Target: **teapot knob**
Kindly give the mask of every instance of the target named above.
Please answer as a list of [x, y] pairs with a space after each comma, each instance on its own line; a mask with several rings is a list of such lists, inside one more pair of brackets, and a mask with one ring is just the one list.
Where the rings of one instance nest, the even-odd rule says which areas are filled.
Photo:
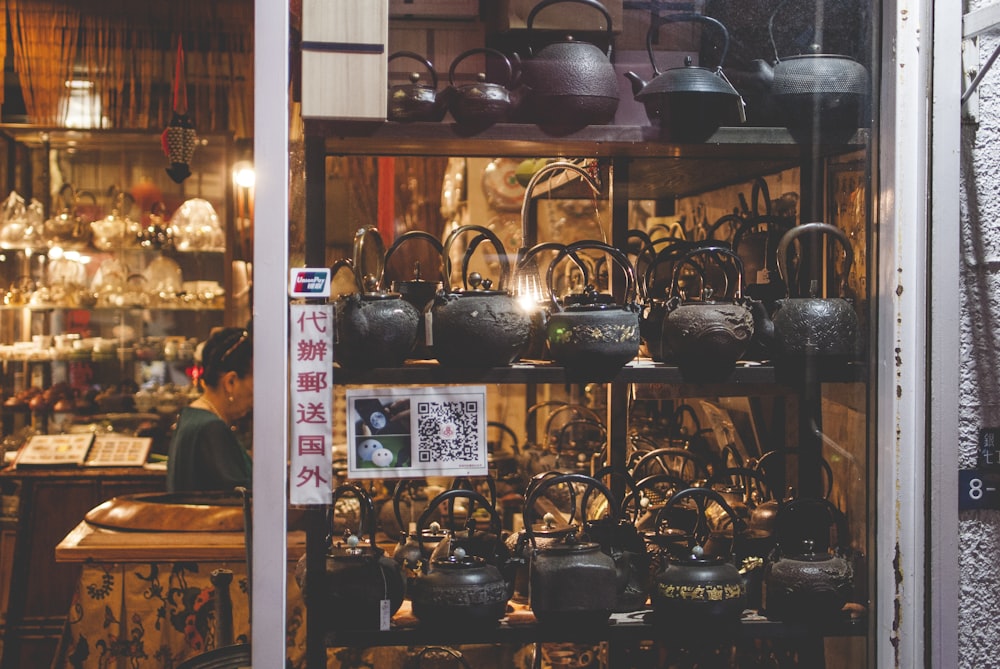
[[437, 521], [435, 521], [429, 524], [429, 531], [436, 534], [439, 533], [441, 529], [441, 525]]
[[556, 518], [551, 512], [546, 512], [543, 517], [543, 521], [546, 527], [550, 529], [554, 526]]
[[467, 551], [463, 548], [459, 546], [454, 549], [453, 555], [456, 560], [463, 560], [467, 555]]
[[360, 542], [360, 538], [356, 535], [352, 535], [348, 536], [346, 540], [347, 544], [349, 548], [357, 548]]
[[474, 289], [478, 289], [483, 282], [483, 276], [478, 272], [471, 272], [468, 277], [468, 282], [470, 286]]
[[409, 76], [409, 79], [412, 84], [416, 85], [419, 81], [421, 76], [420, 73], [416, 72], [411, 72]]
[[703, 546], [699, 545], [695, 545], [691, 550], [692, 557], [696, 559], [701, 559], [704, 555], [704, 550]]

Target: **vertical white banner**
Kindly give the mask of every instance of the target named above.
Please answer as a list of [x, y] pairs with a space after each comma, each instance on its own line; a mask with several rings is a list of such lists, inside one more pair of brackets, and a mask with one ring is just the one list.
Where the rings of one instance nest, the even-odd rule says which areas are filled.
[[333, 305], [291, 304], [290, 309], [290, 421], [291, 427], [289, 485], [291, 505], [330, 504], [332, 496], [332, 379]]

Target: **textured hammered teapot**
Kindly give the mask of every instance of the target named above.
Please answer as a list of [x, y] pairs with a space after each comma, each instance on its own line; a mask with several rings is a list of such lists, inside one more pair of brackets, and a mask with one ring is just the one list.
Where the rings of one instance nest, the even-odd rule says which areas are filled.
[[[861, 345], [859, 321], [852, 302], [842, 297], [822, 297], [817, 294], [818, 278], [810, 282], [810, 296], [795, 295], [778, 302], [778, 308], [773, 317], [776, 356], [779, 361], [800, 361], [805, 358], [816, 357], [831, 363], [839, 364], [853, 360], [859, 356]], [[832, 238], [843, 246], [845, 257], [840, 283], [844, 287], [853, 261], [853, 251], [845, 233], [837, 227], [825, 223], [815, 222], [796, 226], [782, 236], [777, 252], [778, 268], [791, 294], [795, 285], [802, 285], [790, 275], [788, 255], [792, 249], [792, 243], [805, 234], [818, 234]]]

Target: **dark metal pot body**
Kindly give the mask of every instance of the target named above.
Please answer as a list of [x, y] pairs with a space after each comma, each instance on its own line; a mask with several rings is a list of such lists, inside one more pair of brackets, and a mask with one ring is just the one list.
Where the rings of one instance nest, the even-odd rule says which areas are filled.
[[441, 364], [448, 366], [483, 368], [509, 365], [517, 360], [530, 341], [532, 329], [531, 317], [520, 306], [515, 298], [505, 291], [472, 290], [459, 293], [441, 293], [435, 300], [432, 312], [433, 351]]
[[[512, 77], [512, 67], [509, 59], [502, 53], [494, 49], [480, 47], [468, 50], [457, 56], [451, 65], [449, 72], [450, 85], [443, 95], [447, 102], [448, 109], [456, 122], [460, 125], [475, 129], [483, 128], [503, 120], [511, 111], [514, 104], [509, 87]], [[475, 83], [456, 85], [455, 74], [457, 65], [472, 55], [478, 53], [499, 58], [504, 66], [504, 76], [500, 82], [488, 82], [484, 72], [477, 73]]]
[[[426, 332], [424, 312], [433, 301], [435, 296], [443, 287], [441, 281], [424, 278], [420, 263], [415, 262], [409, 273], [392, 280], [391, 289], [416, 309], [420, 318], [417, 328], [417, 341], [411, 358], [426, 358], [433, 357], [426, 343]], [[410, 230], [398, 236], [385, 253], [386, 275], [390, 272], [392, 257], [405, 245], [419, 240], [429, 245], [436, 260], [434, 274], [440, 273], [443, 248], [441, 241], [435, 236], [421, 230]]]
[[[513, 600], [525, 603], [529, 601], [529, 567], [532, 550], [526, 531], [522, 529], [518, 532], [510, 534], [505, 541], [511, 556], [516, 562], [513, 584]], [[573, 523], [557, 527], [547, 518], [533, 526], [533, 533], [537, 547], [543, 549], [564, 542], [568, 535], [579, 533], [579, 527]]]
[[570, 369], [585, 369], [600, 374], [616, 371], [638, 355], [640, 340], [638, 306], [634, 303], [635, 291], [634, 271], [626, 257], [619, 250], [599, 242], [584, 241], [569, 245], [554, 258], [547, 271], [547, 284], [552, 292], [554, 268], [561, 259], [582, 249], [591, 248], [605, 252], [624, 270], [627, 282], [625, 304], [619, 305], [605, 301], [596, 291], [574, 298], [577, 303], [564, 307], [552, 296], [553, 311], [549, 317], [546, 329], [550, 355], [556, 363]]
[[840, 615], [853, 590], [854, 576], [852, 563], [841, 555], [824, 551], [816, 552], [811, 541], [805, 541], [785, 554], [779, 550], [767, 565], [765, 576], [767, 617], [781, 620], [830, 620]]
[[[609, 502], [609, 507], [614, 507], [612, 494], [602, 483], [590, 477], [578, 474], [566, 474], [543, 479], [532, 490], [525, 502], [524, 514], [525, 528], [532, 546], [529, 566], [530, 606], [537, 620], [544, 625], [556, 625], [570, 627], [604, 624], [610, 616], [619, 593], [619, 577], [615, 561], [601, 549], [598, 543], [578, 540], [575, 534], [571, 534], [561, 541], [543, 548], [537, 545], [532, 532], [535, 502], [546, 489], [554, 485], [579, 483], [598, 490]], [[617, 509], [611, 508], [612, 519], [617, 521]]]
[[[464, 225], [451, 232], [443, 245], [446, 278], [451, 275], [450, 248], [460, 236], [469, 232], [477, 233], [465, 252], [462, 264], [462, 280], [465, 290], [438, 294], [431, 310], [434, 354], [442, 365], [478, 368], [506, 366], [514, 362], [529, 345], [532, 331], [532, 317], [505, 288], [510, 272], [510, 267], [502, 243], [493, 232], [483, 226]], [[501, 265], [497, 289], [474, 272], [470, 276], [468, 269], [469, 259], [483, 240], [489, 241], [494, 248]]]
[[[318, 594], [326, 599], [328, 606], [330, 630], [379, 630], [383, 599], [389, 602], [390, 614], [394, 614], [402, 604], [405, 590], [404, 577], [400, 566], [375, 545], [375, 515], [373, 503], [364, 490], [354, 484], [344, 484], [334, 490], [331, 505], [335, 505], [339, 498], [349, 493], [358, 497], [361, 508], [362, 526], [370, 527], [368, 543], [361, 541], [358, 535], [352, 535], [327, 549], [325, 569], [325, 590]], [[304, 554], [296, 567], [295, 579], [304, 595], [309, 592]]]
[[344, 368], [400, 367], [416, 344], [420, 313], [397, 293], [367, 293], [342, 296], [336, 303], [336, 339], [334, 347], [334, 358]]
[[[617, 109], [620, 99], [616, 73], [610, 59], [610, 54], [592, 43], [568, 39], [549, 44], [540, 49], [534, 56], [522, 63], [521, 79], [530, 90], [528, 95], [530, 120], [542, 126], [564, 126], [577, 127], [610, 123]], [[534, 7], [526, 19], [527, 33], [533, 36], [533, 24], [538, 12], [554, 4], [572, 2], [597, 11], [604, 16], [610, 45], [613, 29], [611, 17], [603, 5], [595, 0], [543, 0]]]
[[[695, 14], [676, 14], [656, 17], [652, 20], [647, 35], [647, 49], [655, 77], [648, 83], [634, 72], [625, 73], [632, 85], [635, 100], [643, 104], [646, 113], [651, 122], [659, 125], [666, 140], [681, 142], [702, 142], [723, 125], [738, 125], [744, 121], [742, 97], [721, 72], [729, 41], [728, 32], [720, 22], [711, 17]], [[719, 64], [715, 70], [693, 65], [689, 56], [684, 67], [668, 69], [662, 72], [657, 68], [652, 42], [663, 25], [678, 21], [703, 21], [718, 28], [725, 37]]]
[[[829, 621], [840, 616], [853, 591], [854, 575], [853, 564], [842, 548], [848, 533], [846, 516], [827, 499], [794, 499], [782, 504], [776, 516], [776, 531], [778, 545], [765, 572], [765, 612], [768, 617], [781, 620]], [[836, 528], [836, 543], [831, 542], [831, 528]]]
[[389, 56], [388, 62], [402, 58], [407, 58], [422, 64], [431, 77], [431, 84], [425, 84], [420, 81], [421, 72], [410, 73], [410, 83], [390, 86], [388, 92], [388, 120], [399, 122], [426, 121], [441, 121], [448, 108], [444, 99], [439, 99], [437, 94], [438, 80], [437, 73], [430, 61], [416, 53], [408, 51], [399, 51]]
[[496, 566], [487, 563], [484, 559], [465, 555], [463, 551], [456, 551], [456, 555], [434, 561], [428, 574], [414, 581], [409, 594], [413, 612], [423, 625], [459, 628], [489, 626], [494, 625], [505, 615], [508, 596], [507, 583]]
[[[663, 320], [663, 336], [686, 379], [704, 381], [717, 380], [729, 376], [736, 362], [746, 353], [754, 334], [754, 318], [747, 301], [741, 296], [740, 289], [743, 278], [742, 265], [737, 256], [726, 247], [704, 247], [688, 252], [675, 267], [671, 290], [672, 297], [668, 305], [669, 312]], [[685, 303], [677, 292], [677, 280], [682, 265], [696, 256], [710, 253], [722, 254], [729, 257], [736, 268], [736, 297], [732, 300], [706, 301]]]
[[[859, 356], [861, 347], [860, 328], [857, 314], [850, 300], [839, 297], [793, 297], [778, 301], [778, 310], [772, 315], [776, 353], [781, 358], [797, 359], [808, 356], [816, 356], [841, 361], [853, 360]], [[816, 233], [831, 236], [839, 241], [845, 250], [846, 256], [843, 272], [844, 277], [848, 276], [853, 260], [853, 251], [845, 233], [837, 227], [823, 223], [815, 222], [796, 226], [782, 236], [777, 252], [778, 268], [786, 284], [792, 287], [788, 266], [788, 254], [795, 239], [806, 233]]]
[[[746, 586], [738, 569], [732, 564], [730, 555], [708, 556], [697, 543], [682, 557], [668, 553], [666, 567], [656, 576], [651, 595], [654, 619], [669, 635], [686, 636], [723, 636], [733, 632], [746, 605]], [[705, 497], [719, 505], [731, 518], [734, 525], [742, 528], [742, 523], [719, 494], [709, 488], [688, 488], [673, 495], [664, 508], [669, 509], [685, 498]]]
[[809, 53], [780, 59], [773, 35], [774, 18], [789, 0], [784, 0], [777, 4], [769, 19], [768, 32], [775, 59], [771, 82], [770, 97], [785, 125], [796, 140], [802, 143], [814, 141], [817, 136], [826, 141], [847, 141], [859, 127], [867, 126], [870, 87], [869, 73], [863, 65], [848, 56], [822, 53], [821, 44], [810, 44]]

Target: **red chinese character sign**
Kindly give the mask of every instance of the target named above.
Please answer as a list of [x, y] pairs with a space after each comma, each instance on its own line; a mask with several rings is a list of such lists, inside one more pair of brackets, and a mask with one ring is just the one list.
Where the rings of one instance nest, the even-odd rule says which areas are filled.
[[348, 417], [348, 472], [350, 478], [404, 478], [430, 476], [482, 476], [488, 473], [486, 431], [486, 386], [455, 386], [451, 387], [416, 388], [348, 389], [346, 394]]
[[329, 504], [331, 500], [332, 460], [332, 390], [331, 385], [333, 322], [332, 305], [291, 304], [290, 309], [291, 380], [290, 399], [291, 422], [290, 463], [290, 503], [298, 505]]

